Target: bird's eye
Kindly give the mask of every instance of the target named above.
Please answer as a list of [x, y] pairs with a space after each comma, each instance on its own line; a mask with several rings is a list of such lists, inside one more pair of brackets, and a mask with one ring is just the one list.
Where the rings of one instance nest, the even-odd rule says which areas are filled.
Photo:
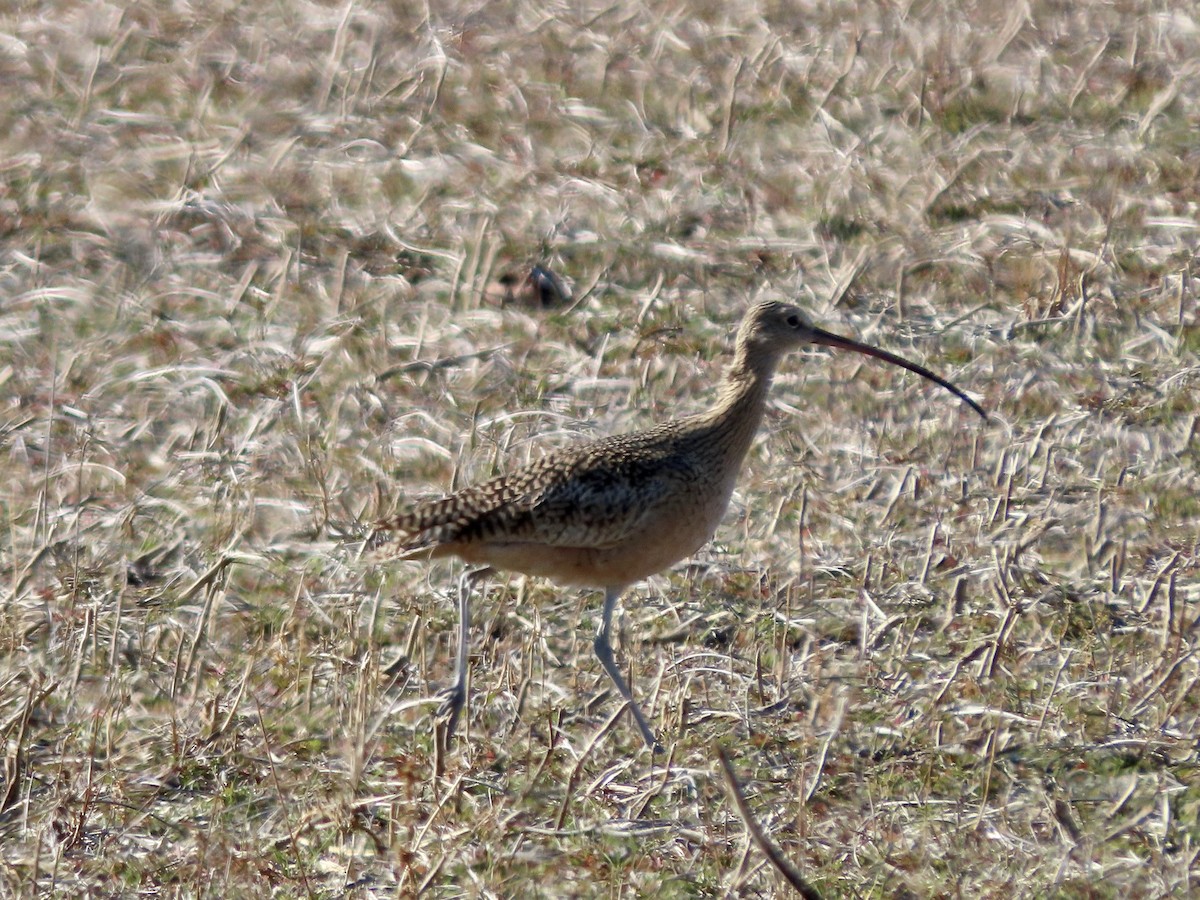
[[794, 314], [787, 316], [787, 324], [791, 327], [796, 328], [800, 327], [801, 323], [799, 317]]

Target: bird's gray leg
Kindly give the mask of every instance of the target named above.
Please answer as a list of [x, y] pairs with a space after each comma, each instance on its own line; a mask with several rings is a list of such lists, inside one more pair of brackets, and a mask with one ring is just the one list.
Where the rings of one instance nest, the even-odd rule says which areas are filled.
[[465, 571], [459, 580], [458, 593], [459, 615], [459, 634], [454, 682], [445, 697], [438, 714], [446, 717], [445, 735], [447, 746], [453, 736], [460, 714], [466, 705], [469, 662], [469, 638], [470, 618], [469, 601], [471, 588], [492, 573], [492, 568], [487, 568]]
[[594, 641], [594, 650], [602, 666], [622, 696], [626, 700], [648, 748], [653, 752], [662, 752], [662, 747], [655, 737], [615, 662], [609, 637], [613, 612], [622, 592], [620, 588], [606, 588], [605, 593], [601, 624]]

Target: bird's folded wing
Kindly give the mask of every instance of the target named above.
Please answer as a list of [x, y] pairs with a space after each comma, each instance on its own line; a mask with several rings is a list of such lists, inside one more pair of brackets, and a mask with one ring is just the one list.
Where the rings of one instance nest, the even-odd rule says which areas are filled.
[[533, 542], [547, 546], [604, 548], [614, 546], [638, 533], [680, 475], [671, 464], [670, 454], [652, 453], [641, 447], [627, 447], [625, 440], [607, 439], [591, 445], [551, 454], [517, 471], [462, 490], [446, 498], [425, 503], [408, 514], [383, 524], [404, 534], [406, 547], [417, 549], [438, 544], [483, 541]]
[[670, 489], [670, 482], [663, 472], [652, 467], [622, 464], [589, 467], [571, 477], [546, 486], [521, 515], [523, 528], [520, 539], [552, 546], [604, 549], [618, 545], [640, 533]]

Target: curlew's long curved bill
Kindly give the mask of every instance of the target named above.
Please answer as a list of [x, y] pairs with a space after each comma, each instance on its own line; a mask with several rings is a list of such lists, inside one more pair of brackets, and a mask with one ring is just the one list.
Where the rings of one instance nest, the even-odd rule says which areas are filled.
[[812, 343], [840, 349], [848, 350], [879, 359], [915, 373], [939, 385], [959, 397], [986, 421], [989, 417], [985, 410], [958, 387], [927, 369], [892, 353], [819, 328], [812, 327]]

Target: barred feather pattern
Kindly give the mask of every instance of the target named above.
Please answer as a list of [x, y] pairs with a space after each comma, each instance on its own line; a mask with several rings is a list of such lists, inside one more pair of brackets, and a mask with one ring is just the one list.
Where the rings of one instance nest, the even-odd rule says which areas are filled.
[[687, 439], [687, 420], [679, 420], [639, 433], [614, 436], [552, 452], [522, 468], [422, 505], [381, 525], [401, 533], [404, 550], [410, 552], [445, 544], [472, 543], [497, 539], [557, 547], [585, 547], [603, 549], [617, 545], [638, 532], [645, 518], [668, 496], [703, 477], [703, 462]]

